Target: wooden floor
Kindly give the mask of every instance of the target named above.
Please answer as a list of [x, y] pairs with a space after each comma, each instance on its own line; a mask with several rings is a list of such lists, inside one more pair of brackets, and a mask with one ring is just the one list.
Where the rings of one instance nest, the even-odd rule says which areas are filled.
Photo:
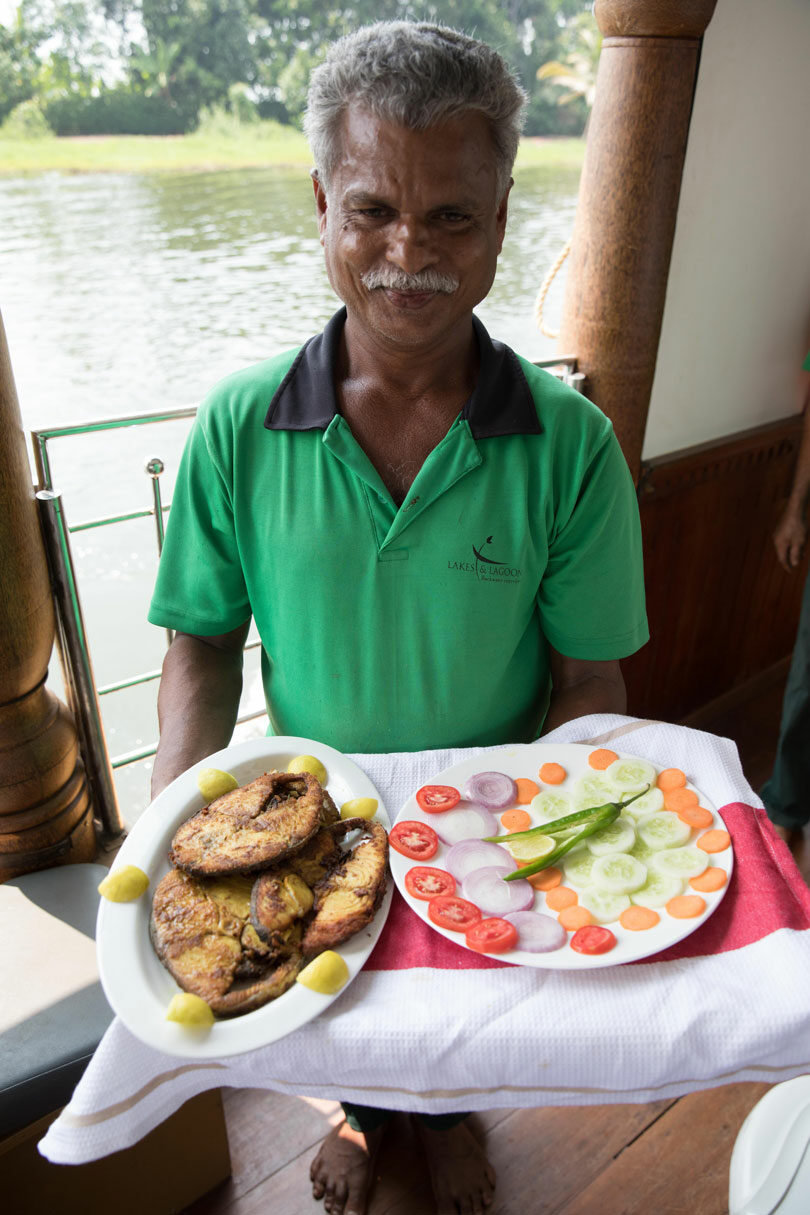
[[[483, 1139], [499, 1178], [492, 1215], [727, 1215], [729, 1158], [741, 1123], [769, 1086], [762, 1084], [736, 1084], [655, 1104], [497, 1111], [475, 1116], [474, 1131]], [[225, 1090], [224, 1098], [233, 1165], [232, 1179], [187, 1210], [190, 1215], [315, 1215], [324, 1208], [312, 1199], [308, 1179], [309, 1164], [319, 1141], [341, 1115], [336, 1103], [290, 1098], [259, 1090]], [[408, 1118], [397, 1115], [383, 1143], [368, 1215], [431, 1215], [435, 1208]], [[736, 740], [750, 784], [757, 790], [770, 772], [778, 729], [783, 681], [759, 689], [754, 703], [703, 714], [699, 727]], [[795, 850], [805, 880], [810, 879], [810, 833]]]

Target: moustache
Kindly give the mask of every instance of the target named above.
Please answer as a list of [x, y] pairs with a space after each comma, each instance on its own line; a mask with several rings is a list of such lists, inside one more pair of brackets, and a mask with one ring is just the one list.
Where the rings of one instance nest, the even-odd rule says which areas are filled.
[[373, 269], [364, 273], [360, 276], [363, 286], [369, 291], [381, 288], [404, 292], [436, 292], [450, 294], [458, 289], [459, 281], [456, 277], [428, 268], [423, 271], [412, 274], [391, 267]]

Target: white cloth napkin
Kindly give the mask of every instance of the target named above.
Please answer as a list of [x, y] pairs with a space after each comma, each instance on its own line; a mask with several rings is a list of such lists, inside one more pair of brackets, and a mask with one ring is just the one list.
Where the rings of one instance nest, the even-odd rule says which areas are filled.
[[[541, 741], [603, 743], [662, 765], [681, 767], [718, 808], [741, 802], [735, 813], [757, 822], [772, 884], [771, 921], [755, 930], [737, 932], [717, 954], [581, 971], [529, 968], [364, 970], [323, 1015], [268, 1047], [232, 1058], [194, 1062], [164, 1055], [138, 1042], [116, 1017], [69, 1103], [38, 1146], [55, 1163], [81, 1163], [135, 1143], [192, 1096], [211, 1087], [262, 1087], [292, 1094], [432, 1113], [499, 1108], [651, 1101], [740, 1080], [778, 1082], [810, 1070], [810, 898], [788, 851], [764, 821], [760, 801], [746, 783], [734, 743], [696, 730], [624, 717], [594, 715], [564, 725]], [[417, 787], [480, 749], [352, 757], [378, 787], [392, 818]], [[735, 879], [744, 874], [735, 838]]]

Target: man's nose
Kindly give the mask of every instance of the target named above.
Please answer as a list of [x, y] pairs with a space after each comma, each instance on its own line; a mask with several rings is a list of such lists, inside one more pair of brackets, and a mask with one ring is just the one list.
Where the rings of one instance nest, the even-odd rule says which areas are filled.
[[387, 260], [409, 274], [417, 273], [431, 265], [436, 263], [437, 257], [428, 225], [414, 217], [400, 216], [391, 227], [387, 251]]

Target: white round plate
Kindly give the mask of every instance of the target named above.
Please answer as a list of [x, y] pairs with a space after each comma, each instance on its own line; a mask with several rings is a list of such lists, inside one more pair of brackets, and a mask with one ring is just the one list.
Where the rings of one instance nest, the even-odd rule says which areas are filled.
[[[101, 982], [109, 1003], [133, 1035], [148, 1045], [167, 1054], [193, 1058], [218, 1058], [246, 1052], [272, 1043], [319, 1015], [340, 995], [321, 995], [297, 983], [281, 996], [255, 1011], [215, 1022], [209, 1030], [195, 1032], [166, 1019], [167, 1005], [180, 988], [158, 959], [151, 944], [149, 930], [152, 896], [158, 883], [169, 870], [168, 855], [173, 835], [180, 824], [206, 804], [197, 787], [197, 774], [204, 767], [215, 767], [231, 773], [244, 785], [270, 769], [285, 770], [292, 759], [302, 754], [315, 755], [324, 765], [328, 773], [327, 789], [337, 806], [354, 797], [375, 797], [379, 804], [375, 817], [388, 831], [390, 823], [380, 795], [368, 777], [350, 759], [330, 747], [308, 739], [288, 736], [263, 738], [240, 743], [213, 754], [182, 774], [157, 797], [136, 823], [119, 852], [112, 870], [128, 863], [145, 870], [151, 882], [147, 893], [132, 903], [114, 903], [101, 898], [97, 926], [97, 947]], [[372, 922], [338, 948], [348, 966], [350, 983], [368, 957], [381, 932], [390, 906], [392, 889], [389, 883], [381, 906]]]
[[[445, 784], [461, 790], [471, 776], [482, 771], [501, 771], [515, 779], [522, 777], [534, 780], [544, 789], [570, 791], [578, 777], [595, 771], [588, 766], [588, 756], [597, 748], [591, 745], [538, 742], [507, 747], [477, 756], [437, 773], [428, 783]], [[660, 923], [651, 929], [634, 932], [626, 930], [617, 921], [607, 925], [617, 938], [617, 945], [607, 953], [598, 955], [580, 955], [566, 943], [556, 951], [538, 953], [516, 950], [486, 956], [511, 963], [547, 969], [586, 969], [610, 966], [649, 957], [685, 938], [697, 929], [717, 907], [728, 886], [728, 882], [720, 891], [702, 894], [707, 906], [702, 914], [690, 919], [676, 919], [660, 908]], [[413, 861], [390, 849], [390, 865], [397, 886], [407, 903], [432, 929], [466, 949], [464, 934], [439, 928], [428, 918], [426, 901], [413, 898], [405, 888], [405, 875], [415, 864], [443, 868], [448, 846], [440, 842], [437, 853], [427, 861]], [[396, 820], [419, 820], [435, 828], [439, 815], [424, 813], [416, 803], [415, 793], [400, 810]], [[539, 782], [538, 769], [545, 762], [557, 762], [567, 770], [566, 780], [561, 785], [547, 786]], [[730, 876], [733, 863], [732, 847], [707, 857], [707, 862], [720, 867]], [[713, 813], [713, 827], [725, 828], [717, 809], [690, 783], [699, 796], [700, 805]], [[546, 909], [544, 892], [536, 891], [533, 909], [556, 917], [556, 912]], [[532, 826], [540, 826], [542, 819], [534, 814]], [[690, 844], [703, 832], [693, 829]], [[509, 834], [499, 825], [498, 833], [505, 838]], [[638, 758], [618, 751], [619, 758]]]

